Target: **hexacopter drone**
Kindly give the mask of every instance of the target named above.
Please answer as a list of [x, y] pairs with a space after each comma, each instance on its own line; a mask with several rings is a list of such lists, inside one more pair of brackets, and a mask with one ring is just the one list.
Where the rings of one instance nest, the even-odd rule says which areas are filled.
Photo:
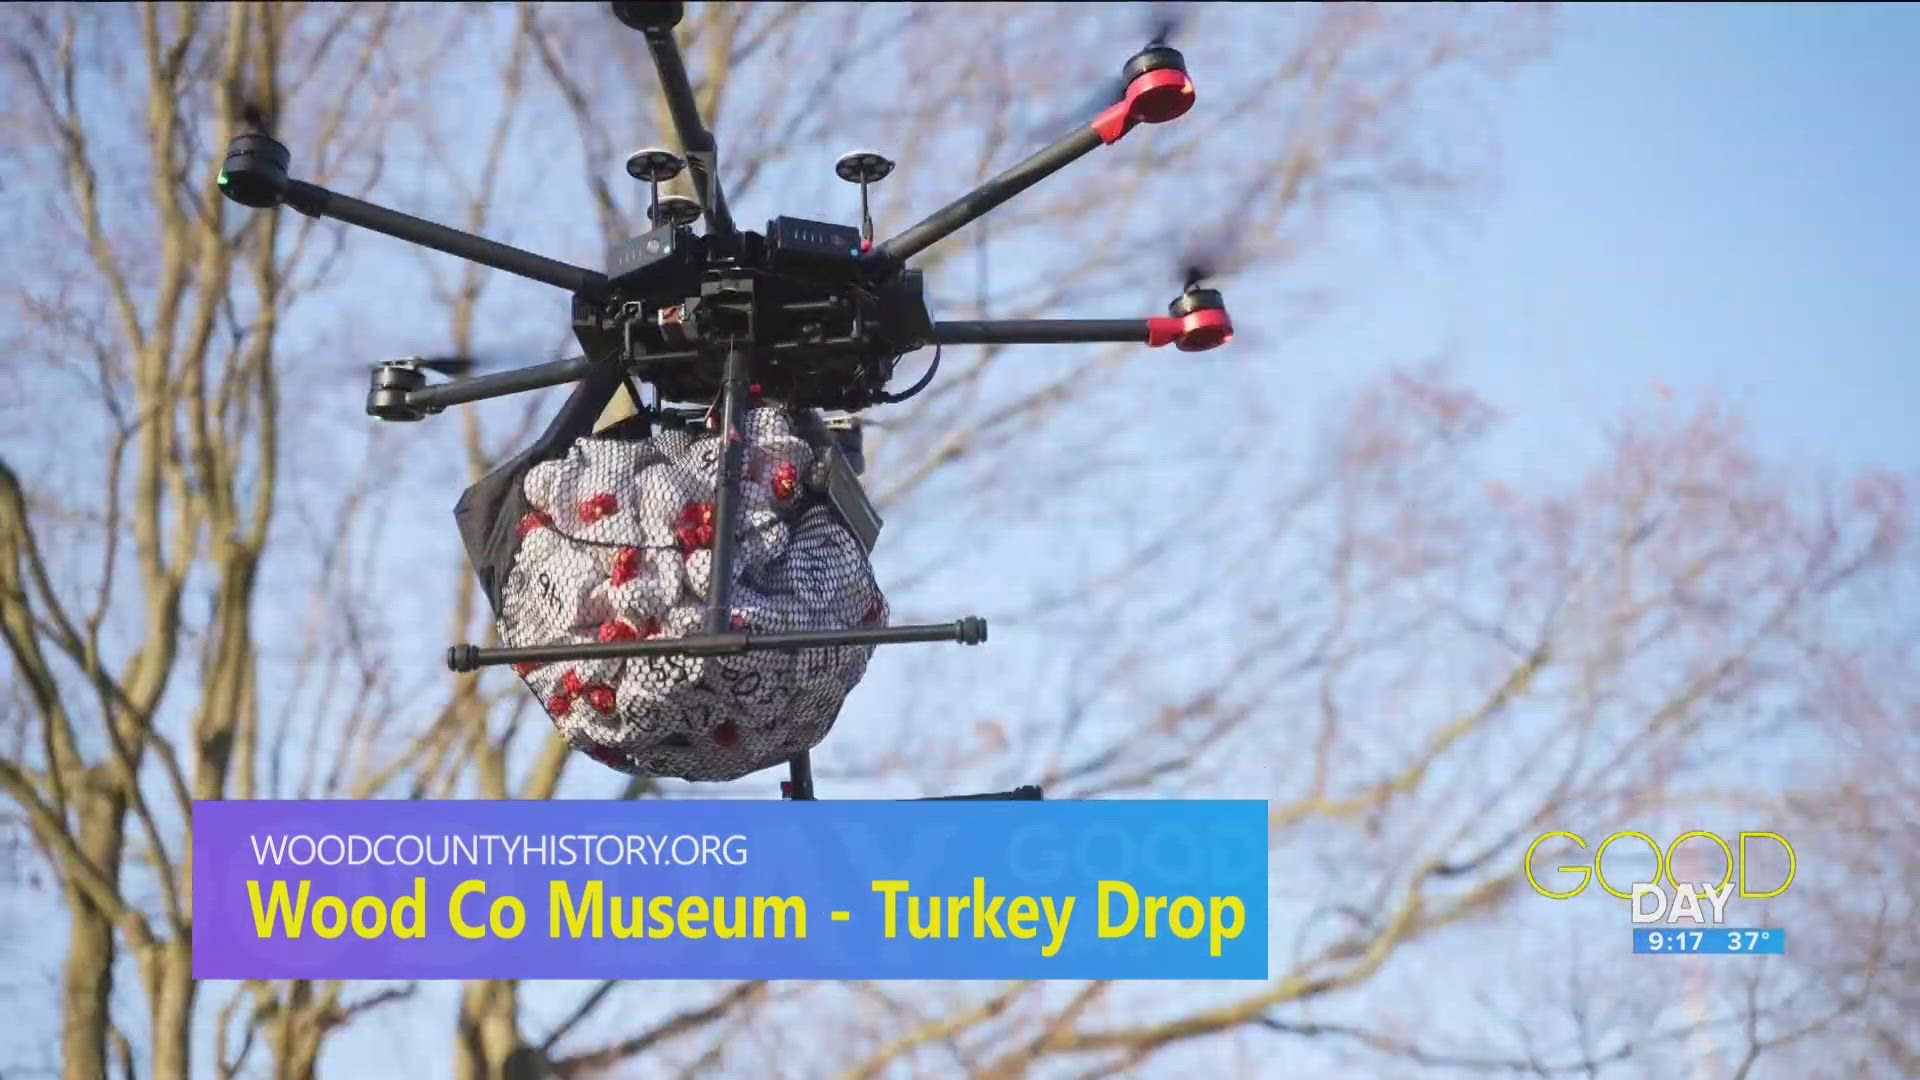
[[[702, 123], [675, 34], [683, 3], [612, 3], [613, 15], [646, 38], [684, 155], [648, 148], [628, 157], [627, 173], [651, 186], [651, 229], [610, 249], [604, 273], [562, 263], [289, 178], [289, 150], [260, 129], [233, 138], [218, 183], [226, 197], [251, 208], [287, 207], [355, 225], [570, 291], [579, 357], [429, 385], [427, 373], [458, 367], [413, 356], [374, 367], [366, 411], [382, 421], [417, 421], [448, 406], [571, 383], [575, 389], [541, 438], [463, 493], [455, 511], [467, 552], [495, 614], [502, 647], [452, 646], [447, 658], [452, 671], [511, 664], [574, 747], [627, 774], [727, 781], [786, 760], [785, 798], [813, 799], [810, 759], [879, 643], [986, 640], [984, 619], [892, 627], [867, 559], [882, 522], [862, 491], [859, 410], [912, 397], [934, 377], [940, 345], [1129, 342], [1201, 352], [1228, 342], [1233, 330], [1220, 296], [1193, 271], [1165, 317], [1103, 320], [932, 321], [913, 256], [1094, 149], [1187, 113], [1195, 98], [1182, 56], [1159, 36], [1124, 64], [1122, 92], [1093, 119], [891, 239], [875, 245], [867, 191], [895, 168], [882, 154], [856, 151], [838, 160], [836, 174], [861, 189], [860, 227], [776, 216], [761, 234], [736, 228], [719, 181], [715, 137]], [[936, 345], [934, 364], [904, 393], [886, 391], [900, 357]], [[686, 170], [696, 198], [661, 197], [660, 186]], [[623, 388], [638, 410], [612, 425], [601, 422]], [[956, 798], [1041, 799], [1037, 786]], [[654, 402], [642, 406], [638, 383], [651, 384]]]

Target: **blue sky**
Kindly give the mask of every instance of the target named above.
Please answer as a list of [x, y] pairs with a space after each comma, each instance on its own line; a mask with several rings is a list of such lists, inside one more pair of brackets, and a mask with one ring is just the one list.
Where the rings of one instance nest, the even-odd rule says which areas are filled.
[[1626, 406], [1648, 404], [1662, 382], [1684, 397], [1706, 393], [1741, 407], [1767, 450], [1824, 466], [1920, 466], [1920, 345], [1920, 120], [1914, 58], [1920, 51], [1920, 5], [1729, 5], [1581, 5], [1565, 8], [1554, 54], [1521, 74], [1491, 110], [1503, 151], [1497, 190], [1480, 213], [1480, 228], [1383, 275], [1367, 306], [1341, 320], [1356, 363], [1370, 352], [1417, 354], [1444, 338], [1470, 382], [1509, 412], [1508, 445], [1527, 456], [1591, 438]]

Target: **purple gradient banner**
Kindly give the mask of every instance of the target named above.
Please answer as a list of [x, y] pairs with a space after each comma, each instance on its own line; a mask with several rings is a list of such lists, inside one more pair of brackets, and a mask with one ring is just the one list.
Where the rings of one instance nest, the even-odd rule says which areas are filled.
[[968, 802], [782, 802], [648, 800], [628, 802], [544, 801], [204, 802], [194, 805], [194, 974], [196, 978], [523, 979], [805, 978], [810, 979], [1265, 979], [1268, 968], [1268, 809], [1262, 801]]

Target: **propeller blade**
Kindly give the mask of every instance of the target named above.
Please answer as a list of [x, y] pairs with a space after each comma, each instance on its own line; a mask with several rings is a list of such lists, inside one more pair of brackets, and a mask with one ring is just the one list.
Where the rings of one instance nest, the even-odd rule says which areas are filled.
[[1238, 215], [1230, 213], [1192, 232], [1175, 224], [1167, 227], [1167, 246], [1180, 245], [1177, 272], [1183, 288], [1245, 270], [1256, 257], [1255, 245], [1261, 235]]
[[[443, 355], [427, 357], [404, 357], [421, 369], [455, 379], [467, 377], [479, 371], [498, 366], [492, 362], [465, 355]], [[371, 370], [375, 372], [393, 360], [376, 362], [356, 363], [350, 366], [351, 371], [363, 373]], [[343, 365], [340, 370], [343, 376], [347, 371], [348, 367]]]
[[228, 99], [232, 104], [242, 125], [258, 133], [272, 137], [274, 133], [275, 118], [270, 110], [257, 98], [247, 93], [245, 88], [237, 79], [228, 82], [226, 89]]
[[1147, 43], [1148, 47], [1169, 45], [1185, 25], [1191, 12], [1183, 6], [1168, 3], [1154, 4], [1156, 15], [1152, 23]]
[[[1036, 140], [1050, 139], [1086, 121], [1124, 97], [1129, 80], [1119, 75], [1102, 84], [1098, 92], [1090, 96], [1086, 104], [1070, 113], [1061, 115], [1058, 121], [1036, 126], [1029, 137]], [[1146, 37], [1143, 48], [1171, 45], [1189, 23], [1190, 8], [1184, 4], [1162, 2], [1151, 5], [1145, 27]]]
[[484, 365], [474, 357], [463, 354], [422, 358], [419, 363], [422, 368], [450, 377], [458, 377], [469, 374]]
[[1214, 251], [1196, 254], [1190, 253], [1183, 259], [1178, 268], [1178, 279], [1183, 290], [1201, 287], [1214, 288], [1218, 279], [1240, 268], [1242, 262], [1226, 253]]
[[[1248, 268], [1252, 261], [1248, 233], [1224, 225], [1188, 243], [1175, 265], [1176, 275], [1184, 294], [1201, 289], [1220, 293], [1219, 278]], [[1272, 308], [1275, 302], [1271, 297], [1263, 297], [1262, 317], [1253, 323], [1235, 325], [1231, 339], [1243, 349], [1258, 350], [1271, 347], [1271, 341], [1260, 324], [1272, 322]], [[1320, 303], [1304, 296], [1298, 299], [1304, 310], [1318, 308]]]

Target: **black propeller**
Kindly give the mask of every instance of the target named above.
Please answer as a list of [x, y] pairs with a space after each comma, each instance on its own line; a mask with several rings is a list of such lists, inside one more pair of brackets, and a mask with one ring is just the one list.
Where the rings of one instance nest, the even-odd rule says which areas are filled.
[[226, 86], [227, 98], [242, 126], [252, 132], [273, 138], [276, 117], [268, 106], [256, 97], [248, 93], [238, 80], [230, 80]]
[[[1246, 264], [1246, 236], [1223, 229], [1197, 241], [1187, 248], [1176, 265], [1177, 278], [1182, 292], [1169, 308], [1169, 314], [1179, 316], [1193, 308], [1220, 307], [1225, 303], [1216, 279], [1242, 269]], [[1265, 340], [1258, 326], [1233, 328], [1232, 340], [1258, 348]]]
[[[1156, 3], [1151, 7], [1147, 38], [1141, 49], [1172, 46], [1175, 39], [1187, 24], [1189, 12], [1186, 7], [1169, 3]], [[1117, 76], [1105, 89], [1103, 106], [1118, 100], [1124, 95], [1128, 80]]]
[[1190, 262], [1182, 268], [1183, 289], [1190, 290], [1200, 287], [1206, 280], [1216, 276], [1210, 264]]
[[349, 370], [362, 375], [369, 370], [377, 370], [390, 365], [405, 365], [419, 370], [431, 372], [453, 379], [460, 379], [491, 369], [510, 366], [492, 359], [463, 354], [447, 354], [430, 356], [395, 356], [380, 362], [341, 365], [337, 370], [343, 377]]
[[349, 370], [363, 379], [369, 370], [376, 370], [392, 365], [403, 365], [455, 380], [547, 364], [561, 359], [573, 351], [564, 342], [559, 345], [542, 345], [535, 338], [508, 334], [502, 336], [486, 337], [475, 347], [439, 353], [410, 353], [402, 351], [373, 354], [385, 356], [381, 361], [341, 361], [335, 369], [343, 377]]
[[476, 370], [487, 365], [482, 361], [472, 356], [464, 355], [439, 356], [416, 358], [413, 363], [422, 369], [435, 372], [451, 378], [458, 378], [472, 373]]
[[1182, 288], [1186, 290], [1211, 286], [1212, 280], [1240, 269], [1245, 261], [1245, 239], [1238, 231], [1233, 223], [1229, 221], [1192, 241], [1185, 247], [1177, 265], [1177, 274]]
[[[1098, 92], [1090, 96], [1086, 103], [1070, 114], [1063, 114], [1054, 121], [1036, 128], [1029, 136], [1036, 140], [1053, 138], [1065, 129], [1084, 123], [1124, 97], [1130, 80], [1125, 75], [1117, 75], [1102, 84]], [[1158, 1], [1150, 6], [1146, 26], [1147, 37], [1141, 49], [1170, 45], [1189, 23], [1189, 5]]]

